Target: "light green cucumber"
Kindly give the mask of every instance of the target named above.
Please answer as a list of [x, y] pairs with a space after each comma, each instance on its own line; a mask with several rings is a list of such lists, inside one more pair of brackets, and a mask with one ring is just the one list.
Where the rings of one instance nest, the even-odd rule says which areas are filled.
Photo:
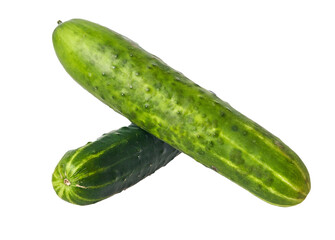
[[[143, 129], [193, 158], [197, 161], [223, 175], [262, 199], [272, 204], [283, 206], [291, 206], [303, 202], [310, 190], [310, 179], [309, 174], [304, 164], [296, 154], [278, 138], [251, 120], [234, 109], [211, 92], [199, 86], [177, 71], [170, 67], [161, 60], [144, 50], [131, 40], [107, 28], [85, 20], [74, 19], [58, 25], [53, 34], [53, 42], [56, 53], [60, 61], [68, 73], [83, 87], [103, 102], [124, 116]], [[200, 44], [195, 52], [202, 49]]]
[[52, 176], [52, 182], [54, 189], [59, 197], [68, 202], [79, 205], [85, 205], [92, 204], [107, 198], [128, 188], [153, 173], [158, 169], [164, 166], [180, 153], [180, 152], [133, 124], [128, 127], [124, 127], [112, 132], [105, 134], [94, 142], [90, 142], [79, 148], [66, 152], [63, 157], [57, 165]]

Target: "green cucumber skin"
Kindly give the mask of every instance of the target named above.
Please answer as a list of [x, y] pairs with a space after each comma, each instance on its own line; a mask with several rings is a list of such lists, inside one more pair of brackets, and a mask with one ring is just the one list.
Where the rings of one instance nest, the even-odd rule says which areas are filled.
[[280, 206], [291, 206], [302, 202], [310, 191], [310, 177], [305, 165], [295, 153], [279, 139], [251, 120], [234, 109], [211, 92], [199, 86], [177, 71], [170, 67], [161, 60], [147, 52], [132, 41], [109, 29], [94, 23], [80, 19], [75, 19], [59, 24], [53, 33], [53, 42], [56, 53], [65, 70], [84, 88], [113, 109], [129, 119], [138, 126], [193, 158], [197, 161], [225, 176], [260, 198], [272, 204]]
[[181, 152], [179, 151], [133, 124], [129, 126], [106, 134], [95, 141], [76, 149], [67, 151], [56, 167], [52, 177], [52, 182], [54, 189], [59, 197], [68, 202], [79, 205], [86, 205], [98, 202], [124, 190], [140, 181], [168, 163]]

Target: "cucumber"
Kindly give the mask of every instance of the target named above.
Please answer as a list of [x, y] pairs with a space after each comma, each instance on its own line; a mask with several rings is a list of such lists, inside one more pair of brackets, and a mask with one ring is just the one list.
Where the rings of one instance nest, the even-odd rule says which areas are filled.
[[212, 169], [226, 177], [265, 201], [278, 206], [291, 206], [303, 202], [310, 190], [310, 179], [309, 174], [304, 164], [296, 154], [278, 138], [233, 108], [226, 102], [222, 100], [213, 93], [199, 86], [155, 56], [142, 49], [139, 45], [125, 37], [103, 26], [81, 19], [74, 19], [58, 25], [53, 33], [53, 42], [56, 54], [66, 71], [84, 88], [113, 109], [127, 118], [141, 128], [177, 149], [188, 155], [207, 167]]
[[105, 134], [94, 142], [90, 142], [78, 149], [67, 151], [56, 167], [52, 176], [52, 181], [53, 187], [59, 197], [68, 202], [78, 205], [85, 205], [92, 204], [107, 198], [128, 188], [153, 173], [158, 169], [164, 166], [180, 153], [180, 152], [133, 124]]

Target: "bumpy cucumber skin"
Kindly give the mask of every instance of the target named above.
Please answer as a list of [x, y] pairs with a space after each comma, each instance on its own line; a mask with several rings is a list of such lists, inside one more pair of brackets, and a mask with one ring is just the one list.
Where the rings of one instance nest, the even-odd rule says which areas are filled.
[[153, 173], [158, 169], [164, 166], [180, 153], [179, 151], [136, 126], [132, 124], [128, 127], [124, 127], [106, 134], [97, 140], [89, 143], [77, 149], [68, 151], [60, 161], [56, 167], [52, 177], [52, 183], [55, 191], [62, 199], [71, 203], [79, 205], [85, 205], [92, 204], [107, 198], [128, 188]]
[[68, 73], [84, 88], [113, 109], [126, 117], [140, 127], [206, 166], [225, 176], [265, 201], [278, 206], [291, 206], [302, 202], [310, 191], [310, 177], [305, 165], [295, 153], [279, 139], [251, 120], [234, 109], [211, 92], [199, 86], [177, 71], [170, 67], [161, 60], [142, 49], [136, 43], [109, 29], [89, 21], [78, 19], [74, 19], [58, 25], [53, 34], [53, 42], [56, 53], [60, 61]]

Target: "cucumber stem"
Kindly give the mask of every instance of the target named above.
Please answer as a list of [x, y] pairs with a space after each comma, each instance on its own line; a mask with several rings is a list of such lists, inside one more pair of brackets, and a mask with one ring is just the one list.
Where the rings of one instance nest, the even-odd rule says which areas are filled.
[[68, 186], [71, 184], [69, 180], [65, 178], [64, 180], [64, 184]]

